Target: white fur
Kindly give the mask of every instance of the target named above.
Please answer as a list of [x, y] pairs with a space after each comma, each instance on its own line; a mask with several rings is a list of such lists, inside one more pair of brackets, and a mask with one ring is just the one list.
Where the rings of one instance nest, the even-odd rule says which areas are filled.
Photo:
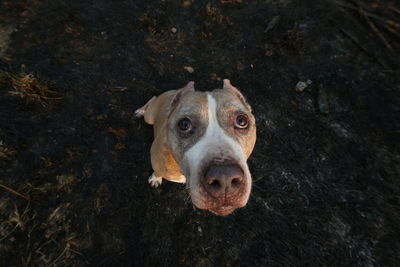
[[151, 186], [156, 188], [161, 185], [162, 181], [162, 177], [160, 177], [156, 176], [154, 173], [149, 177], [148, 181], [151, 185]]
[[[238, 160], [244, 169], [245, 174], [249, 174], [243, 150], [240, 144], [233, 139], [228, 135], [225, 132], [218, 123], [217, 114], [217, 102], [211, 94], [207, 93], [208, 111], [208, 125], [205, 134], [199, 139], [197, 143], [190, 148], [185, 154], [185, 158], [186, 158], [190, 167], [190, 175], [192, 178], [196, 177], [199, 172], [199, 169], [205, 157], [209, 155], [218, 157], [222, 156], [218, 153], [222, 151], [223, 157], [230, 157]], [[195, 186], [199, 183], [199, 179], [191, 179], [187, 182], [189, 187]]]
[[[156, 188], [162, 184], [162, 179], [164, 178], [156, 176], [154, 173], [149, 177], [148, 181], [151, 185], [151, 186]], [[186, 181], [186, 177], [184, 175], [180, 175], [178, 178], [177, 176], [175, 180], [169, 180], [172, 182], [181, 183], [185, 183]]]
[[180, 183], [186, 183], [186, 177], [184, 175], [180, 175], [176, 180], [172, 180], [173, 182]]

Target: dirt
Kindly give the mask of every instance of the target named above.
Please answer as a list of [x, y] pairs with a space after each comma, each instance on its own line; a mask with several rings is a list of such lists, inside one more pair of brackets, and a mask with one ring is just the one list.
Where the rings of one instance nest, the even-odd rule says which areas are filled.
[[[0, 266], [331, 266], [396, 266], [400, 259], [400, 198], [399, 165], [400, 101], [400, 5], [395, 1], [274, 0], [254, 1], [231, 0], [227, 1], [153, 1], [1, 0], [0, 5]], [[228, 78], [241, 90], [253, 107], [258, 127], [257, 145], [249, 161], [254, 183], [248, 206], [222, 218], [194, 208], [183, 185], [165, 182], [159, 189], [152, 189], [146, 180], [152, 173], [149, 154], [153, 129], [133, 116], [133, 111], [153, 96], [195, 80], [198, 91], [221, 87], [223, 78]], [[307, 85], [296, 91], [298, 82]]]

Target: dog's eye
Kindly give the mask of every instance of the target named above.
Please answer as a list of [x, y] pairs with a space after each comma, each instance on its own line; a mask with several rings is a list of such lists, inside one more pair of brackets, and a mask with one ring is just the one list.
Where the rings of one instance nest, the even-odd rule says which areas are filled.
[[243, 114], [239, 114], [236, 118], [235, 123], [235, 127], [241, 129], [247, 128], [249, 123], [248, 121], [248, 117], [247, 116]]
[[183, 118], [185, 119], [181, 119], [178, 123], [178, 127], [181, 131], [186, 132], [190, 131], [192, 129], [192, 125], [191, 121], [187, 118]]

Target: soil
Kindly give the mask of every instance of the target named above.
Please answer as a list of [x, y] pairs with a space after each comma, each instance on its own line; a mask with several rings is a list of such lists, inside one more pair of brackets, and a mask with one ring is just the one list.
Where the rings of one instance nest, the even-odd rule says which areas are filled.
[[[400, 163], [399, 137], [400, 131], [400, 4], [395, 1], [284, 0], [164, 1], [1, 0], [0, 5], [0, 266], [396, 266], [400, 259]], [[223, 218], [193, 207], [184, 185], [166, 182], [155, 190], [146, 181], [152, 173], [149, 154], [153, 129], [132, 113], [154, 95], [181, 87], [193, 79], [198, 90], [221, 88], [223, 78], [229, 78], [243, 93], [253, 107], [258, 129], [256, 147], [248, 162], [254, 179], [249, 205]]]

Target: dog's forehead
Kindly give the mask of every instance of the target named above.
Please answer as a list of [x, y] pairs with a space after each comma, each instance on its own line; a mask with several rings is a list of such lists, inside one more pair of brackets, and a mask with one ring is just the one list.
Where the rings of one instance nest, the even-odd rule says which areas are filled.
[[233, 94], [228, 90], [222, 89], [216, 89], [211, 92], [210, 93], [215, 100], [218, 107], [222, 107], [221, 108], [229, 106], [235, 109], [239, 110], [243, 110], [247, 109], [245, 107], [238, 97]]
[[183, 99], [181, 99], [180, 103], [174, 113], [179, 117], [181, 115], [189, 115], [198, 114], [203, 115], [206, 117], [208, 116], [209, 102], [207, 95], [210, 95], [215, 102], [217, 107], [217, 111], [225, 109], [232, 110], [246, 110], [246, 108], [240, 100], [240, 99], [230, 92], [230, 91], [222, 89], [214, 89], [213, 91], [209, 91], [205, 92], [195, 91], [187, 93]]
[[208, 106], [206, 93], [202, 92], [195, 91], [193, 92], [189, 92], [182, 100], [177, 109], [177, 113], [180, 114], [187, 114], [200, 113], [207, 109], [207, 104]]

